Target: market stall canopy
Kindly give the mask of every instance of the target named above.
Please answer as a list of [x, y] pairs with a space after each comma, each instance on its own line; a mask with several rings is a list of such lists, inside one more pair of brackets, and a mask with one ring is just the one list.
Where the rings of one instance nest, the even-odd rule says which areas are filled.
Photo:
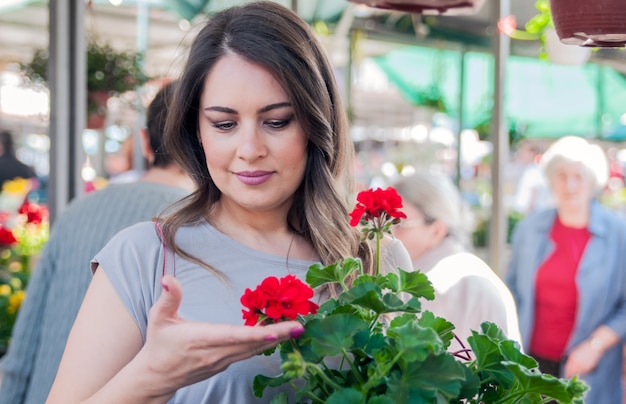
[[[581, 66], [560, 65], [536, 58], [510, 56], [507, 62], [507, 71], [505, 87], [505, 110], [509, 127], [528, 137], [554, 138], [566, 135], [576, 135], [593, 138], [609, 138], [613, 140], [621, 140], [616, 133], [626, 112], [626, 79], [624, 75], [610, 67], [594, 63], [588, 63]], [[439, 94], [450, 116], [458, 116], [461, 77], [459, 72], [464, 71], [463, 108], [463, 128], [475, 128], [489, 120], [493, 102], [493, 58], [490, 54], [478, 52], [463, 53], [452, 50], [409, 46], [375, 57], [376, 62], [411, 105], [423, 105], [428, 97]]]

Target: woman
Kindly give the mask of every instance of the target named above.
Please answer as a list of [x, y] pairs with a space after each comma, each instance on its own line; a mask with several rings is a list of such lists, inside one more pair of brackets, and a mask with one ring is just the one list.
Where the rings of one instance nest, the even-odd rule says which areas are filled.
[[506, 279], [518, 305], [522, 335], [526, 351], [538, 360], [542, 372], [568, 378], [577, 375], [590, 386], [585, 401], [591, 403], [617, 403], [621, 401], [621, 385], [620, 378], [622, 366], [621, 342], [626, 334], [626, 224], [622, 218], [597, 202], [596, 197], [606, 183], [608, 175], [607, 159], [601, 149], [581, 138], [569, 136], [557, 140], [543, 155], [541, 164], [554, 196], [556, 208], [541, 211], [530, 214], [517, 224], [512, 237], [512, 253]]
[[[142, 223], [119, 233], [94, 259], [95, 275], [69, 340], [49, 401], [227, 403], [267, 402], [253, 397], [253, 377], [280, 373], [278, 356], [253, 356], [304, 331], [298, 322], [290, 322], [264, 327], [243, 327], [241, 297], [246, 288], [255, 288], [265, 277], [292, 274], [302, 278], [312, 263], [331, 264], [345, 256], [360, 256], [369, 270], [373, 269], [372, 245], [361, 243], [358, 230], [349, 226], [350, 172], [354, 151], [331, 67], [309, 26], [292, 11], [273, 2], [260, 2], [227, 9], [211, 17], [194, 41], [167, 119], [165, 147], [192, 177], [198, 188], [174, 213], [153, 223]], [[388, 240], [386, 251], [390, 268], [404, 265], [409, 256], [399, 240]]]
[[485, 262], [470, 252], [470, 241], [469, 237], [472, 226], [469, 209], [463, 202], [457, 189], [447, 176], [430, 173], [418, 172], [398, 181], [394, 186], [403, 199], [405, 212], [407, 219], [394, 228], [394, 233], [405, 245], [410, 254], [414, 269], [424, 272], [432, 283], [435, 290], [435, 300], [422, 302], [422, 309], [431, 311], [435, 314], [453, 323], [456, 327], [454, 332], [461, 342], [453, 341], [450, 350], [455, 351], [468, 346], [467, 338], [472, 335], [471, 330], [480, 331], [480, 324], [487, 320], [498, 325], [509, 339], [520, 342], [519, 327], [515, 304], [510, 292], [501, 280]]

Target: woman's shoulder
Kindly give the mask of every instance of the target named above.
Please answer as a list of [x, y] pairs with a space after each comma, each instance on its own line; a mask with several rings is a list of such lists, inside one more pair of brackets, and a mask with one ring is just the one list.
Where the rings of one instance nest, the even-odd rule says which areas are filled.
[[149, 241], [153, 241], [158, 238], [158, 228], [156, 223], [152, 221], [143, 221], [131, 225], [122, 229], [115, 234], [112, 238], [131, 241], [136, 240], [140, 241], [142, 240]]
[[626, 218], [620, 213], [610, 208], [605, 206], [595, 200], [592, 206], [589, 227], [590, 231], [594, 234], [600, 236], [607, 235], [605, 236], [621, 234], [626, 238]]

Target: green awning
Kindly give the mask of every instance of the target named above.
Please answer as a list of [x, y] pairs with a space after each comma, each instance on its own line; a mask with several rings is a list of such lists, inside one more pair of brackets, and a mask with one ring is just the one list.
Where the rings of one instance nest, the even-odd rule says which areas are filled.
[[[553, 138], [567, 135], [624, 140], [616, 137], [621, 118], [626, 112], [626, 79], [620, 73], [609, 67], [591, 63], [580, 66], [560, 65], [536, 58], [509, 56], [507, 63], [505, 90], [505, 114], [510, 127], [517, 127], [525, 137]], [[421, 106], [428, 94], [440, 92], [451, 116], [458, 118], [461, 62], [464, 58], [463, 128], [473, 128], [490, 118], [493, 101], [493, 57], [488, 53], [468, 52], [464, 57], [457, 51], [413, 46], [399, 49], [375, 58], [376, 62], [409, 103]]]

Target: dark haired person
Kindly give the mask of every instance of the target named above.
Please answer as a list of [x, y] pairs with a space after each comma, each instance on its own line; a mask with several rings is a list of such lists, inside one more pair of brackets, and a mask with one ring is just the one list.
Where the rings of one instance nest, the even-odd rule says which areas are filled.
[[175, 87], [171, 83], [159, 91], [147, 109], [147, 128], [142, 131], [143, 151], [149, 163], [149, 169], [139, 181], [133, 183], [109, 185], [101, 190], [86, 195], [73, 201], [54, 223], [51, 235], [38, 260], [27, 290], [27, 295], [19, 313], [7, 354], [0, 363], [0, 371], [3, 380], [0, 386], [0, 403], [4, 404], [45, 402], [56, 373], [71, 328], [92, 276], [89, 270], [89, 261], [117, 231], [140, 221], [149, 220], [169, 205], [189, 194], [193, 189], [193, 183], [179, 165], [173, 162], [170, 156], [164, 152], [161, 144], [168, 103]]
[[12, 133], [6, 130], [2, 130], [0, 133], [0, 191], [5, 182], [19, 177], [25, 179], [35, 178], [36, 174], [32, 167], [30, 167], [22, 162], [17, 157]]

